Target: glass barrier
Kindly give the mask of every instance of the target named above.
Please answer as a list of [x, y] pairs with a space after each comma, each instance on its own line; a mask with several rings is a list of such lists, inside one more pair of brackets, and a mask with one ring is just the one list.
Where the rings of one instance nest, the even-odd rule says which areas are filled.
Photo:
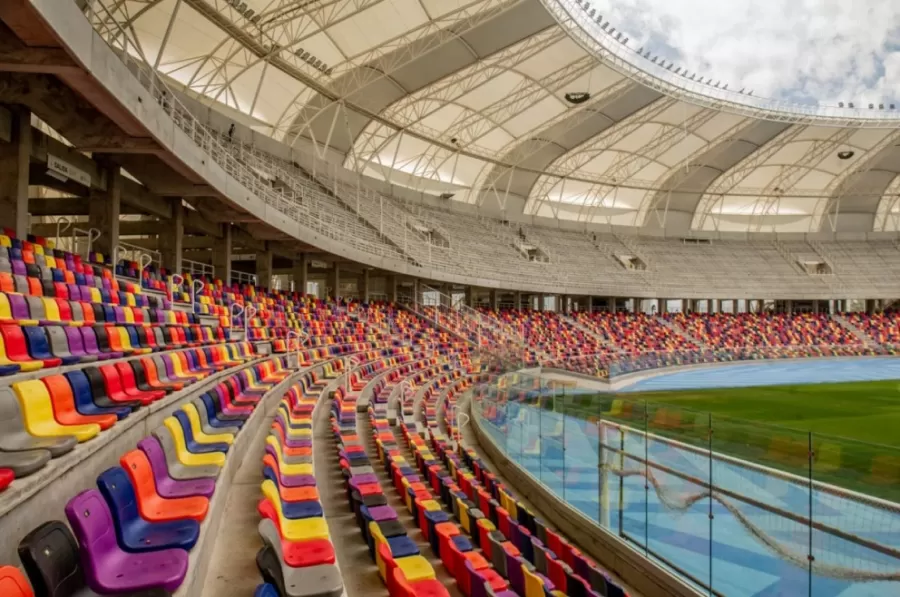
[[496, 360], [473, 390], [472, 413], [483, 431], [500, 450], [553, 493], [631, 547], [711, 595], [750, 597], [763, 594], [883, 596], [900, 594], [900, 449], [712, 415], [675, 406], [580, 389], [543, 370], [503, 368], [511, 363]]

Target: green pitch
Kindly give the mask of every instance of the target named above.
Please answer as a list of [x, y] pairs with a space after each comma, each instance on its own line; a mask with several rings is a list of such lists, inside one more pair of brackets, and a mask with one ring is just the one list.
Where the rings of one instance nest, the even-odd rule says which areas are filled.
[[900, 381], [879, 381], [830, 384], [817, 384], [636, 393], [621, 396], [634, 400], [647, 400], [712, 414], [714, 427], [718, 416], [764, 423], [804, 431], [896, 447], [900, 448]]
[[704, 448], [843, 487], [900, 502], [900, 381], [843, 383], [669, 391], [573, 397], [554, 407], [581, 418], [603, 418]]

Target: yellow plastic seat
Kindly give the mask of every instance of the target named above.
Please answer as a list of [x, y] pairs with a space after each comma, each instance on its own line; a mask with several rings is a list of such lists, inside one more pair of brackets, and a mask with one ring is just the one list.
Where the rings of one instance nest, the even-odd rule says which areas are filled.
[[395, 563], [403, 572], [408, 583], [414, 583], [419, 581], [435, 579], [435, 575], [433, 567], [421, 554], [395, 559]]
[[220, 452], [216, 452], [201, 454], [194, 454], [187, 449], [186, 442], [180, 425], [174, 417], [169, 417], [164, 420], [164, 424], [172, 436], [179, 462], [186, 466], [202, 466], [211, 465], [222, 467], [225, 463], [225, 454]]
[[267, 499], [273, 506], [279, 519], [279, 525], [284, 538], [291, 541], [306, 541], [316, 539], [329, 539], [328, 527], [324, 518], [320, 517], [315, 517], [300, 519], [289, 519], [284, 516], [280, 500], [272, 500], [267, 497]]
[[234, 442], [234, 436], [228, 433], [208, 434], [203, 431], [202, 424], [198, 413], [193, 403], [189, 403], [182, 407], [191, 425], [191, 430], [195, 440], [199, 443], [207, 444], [224, 443], [230, 445]]
[[276, 454], [276, 459], [281, 473], [286, 476], [303, 475], [313, 475], [313, 465], [310, 463], [292, 464], [287, 462], [286, 460], [279, 441], [270, 434], [266, 439], [266, 444], [272, 446]]
[[54, 417], [53, 408], [49, 392], [45, 384], [39, 380], [30, 380], [14, 384], [13, 389], [19, 403], [23, 416], [25, 427], [30, 434], [36, 437], [57, 437], [74, 436], [80, 442], [84, 442], [97, 436], [101, 430], [100, 426], [96, 424], [74, 425], [60, 425]]
[[545, 597], [546, 593], [544, 588], [545, 586], [544, 581], [535, 573], [530, 570], [528, 565], [522, 564], [522, 570], [524, 577], [524, 583], [525, 593], [524, 597]]

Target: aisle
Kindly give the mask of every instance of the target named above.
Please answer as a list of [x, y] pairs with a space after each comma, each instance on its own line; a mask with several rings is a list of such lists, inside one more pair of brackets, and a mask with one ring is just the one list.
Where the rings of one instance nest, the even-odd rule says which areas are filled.
[[261, 463], [265, 447], [265, 439], [270, 429], [274, 416], [267, 415], [252, 443], [232, 483], [223, 515], [224, 519], [220, 528], [201, 597], [245, 597], [251, 595], [261, 580], [255, 562], [256, 553], [263, 545], [257, 531], [259, 520], [257, 504], [262, 495], [260, 488], [263, 479]]

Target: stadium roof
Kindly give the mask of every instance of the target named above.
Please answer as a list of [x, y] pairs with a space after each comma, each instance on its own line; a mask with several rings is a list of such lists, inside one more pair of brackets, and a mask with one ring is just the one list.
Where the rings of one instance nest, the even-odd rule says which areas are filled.
[[328, 149], [348, 168], [404, 186], [499, 211], [617, 225], [647, 226], [682, 233], [691, 229], [780, 232], [897, 230], [900, 222], [900, 122], [887, 111], [795, 105], [754, 97], [688, 79], [639, 55], [609, 24], [596, 21], [578, 0], [101, 0], [102, 18], [131, 27], [148, 62], [168, 77], [258, 130], [290, 145]]

